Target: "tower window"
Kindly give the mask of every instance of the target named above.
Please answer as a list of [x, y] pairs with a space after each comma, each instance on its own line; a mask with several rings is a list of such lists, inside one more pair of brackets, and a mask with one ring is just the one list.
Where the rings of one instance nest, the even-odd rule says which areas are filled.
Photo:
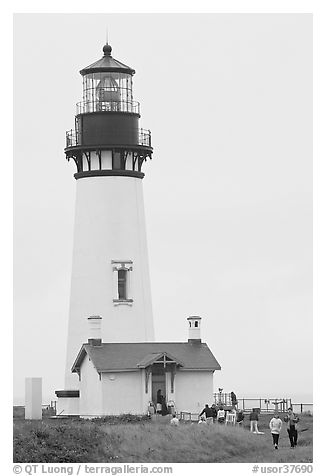
[[131, 277], [132, 265], [132, 261], [122, 261], [112, 260], [113, 282], [113, 301], [114, 305], [125, 304], [132, 305], [133, 301], [132, 296]]
[[198, 321], [195, 321], [195, 327], [198, 328]]
[[125, 269], [119, 269], [118, 272], [118, 299], [127, 299], [127, 270]]

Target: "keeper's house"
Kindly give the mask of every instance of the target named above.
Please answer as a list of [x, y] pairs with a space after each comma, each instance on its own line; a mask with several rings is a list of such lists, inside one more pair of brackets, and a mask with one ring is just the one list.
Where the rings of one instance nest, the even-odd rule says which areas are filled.
[[[79, 377], [79, 389], [74, 396], [79, 399], [79, 415], [87, 418], [109, 415], [116, 415], [124, 413], [139, 414], [147, 414], [151, 401], [156, 407], [157, 401], [157, 393], [159, 388], [168, 405], [175, 408], [178, 412], [183, 411], [198, 413], [206, 403], [211, 403], [213, 392], [213, 371], [222, 369], [205, 342], [201, 343], [200, 332], [200, 326], [201, 318], [197, 316], [188, 317], [189, 327], [189, 337], [188, 342], [172, 342], [166, 343], [154, 342], [132, 343], [103, 343], [99, 337], [89, 339], [87, 344], [83, 344], [73, 365], [72, 372], [77, 373]], [[92, 316], [93, 324], [96, 317]]]

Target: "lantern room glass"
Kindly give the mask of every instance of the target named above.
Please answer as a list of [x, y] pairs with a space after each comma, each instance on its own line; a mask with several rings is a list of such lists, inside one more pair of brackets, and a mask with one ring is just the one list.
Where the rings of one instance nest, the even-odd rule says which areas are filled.
[[133, 112], [132, 76], [124, 73], [110, 72], [98, 72], [96, 73], [88, 74], [83, 77], [83, 99], [85, 111], [89, 112], [102, 111], [112, 111]]

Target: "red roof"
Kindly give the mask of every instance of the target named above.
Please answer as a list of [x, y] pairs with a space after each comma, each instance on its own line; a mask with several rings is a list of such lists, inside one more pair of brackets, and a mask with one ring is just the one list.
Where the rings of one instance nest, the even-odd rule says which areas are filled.
[[143, 343], [104, 343], [100, 346], [95, 346], [88, 344], [83, 344], [75, 361], [72, 368], [72, 372], [79, 372], [80, 367], [86, 355], [89, 356], [98, 372], [108, 372], [126, 370], [138, 370], [148, 365], [160, 355], [165, 353], [169, 358], [174, 360], [183, 370], [220, 370], [221, 368], [219, 364], [210, 350], [206, 343], [193, 343], [185, 342], [181, 343], [173, 342], [164, 343], [156, 342], [147, 342]]

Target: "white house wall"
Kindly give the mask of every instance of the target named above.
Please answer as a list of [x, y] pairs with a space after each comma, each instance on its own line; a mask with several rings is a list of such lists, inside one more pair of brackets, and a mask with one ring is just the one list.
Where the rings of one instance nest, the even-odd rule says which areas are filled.
[[80, 415], [83, 417], [99, 416], [103, 415], [102, 400], [102, 391], [101, 382], [99, 375], [92, 362], [86, 354], [86, 356], [83, 361], [80, 369], [81, 379], [79, 383], [80, 393], [79, 403]]
[[56, 414], [61, 416], [68, 415], [74, 415], [78, 416], [80, 414], [79, 407], [80, 399], [77, 397], [59, 397], [57, 401], [56, 410]]
[[[149, 271], [142, 186], [142, 179], [123, 176], [84, 177], [76, 181], [76, 204], [72, 272], [66, 367], [65, 389], [78, 388], [78, 380], [70, 370], [80, 348], [88, 339], [87, 317], [99, 314], [102, 318], [102, 342], [129, 342], [154, 341], [154, 335]], [[133, 303], [121, 304], [112, 302], [116, 297], [116, 274], [113, 270], [112, 260], [132, 260], [131, 282], [130, 297]]]
[[124, 413], [142, 414], [147, 412], [147, 403], [145, 406], [146, 399], [144, 398], [145, 388], [140, 370], [136, 372], [124, 372], [108, 373], [102, 374], [103, 407], [104, 413], [108, 415], [116, 415]]
[[206, 403], [210, 405], [213, 403], [213, 372], [203, 371], [178, 371], [175, 378], [175, 398], [170, 398], [176, 402], [176, 409], [178, 412], [185, 411], [183, 412], [199, 413], [204, 407]]

